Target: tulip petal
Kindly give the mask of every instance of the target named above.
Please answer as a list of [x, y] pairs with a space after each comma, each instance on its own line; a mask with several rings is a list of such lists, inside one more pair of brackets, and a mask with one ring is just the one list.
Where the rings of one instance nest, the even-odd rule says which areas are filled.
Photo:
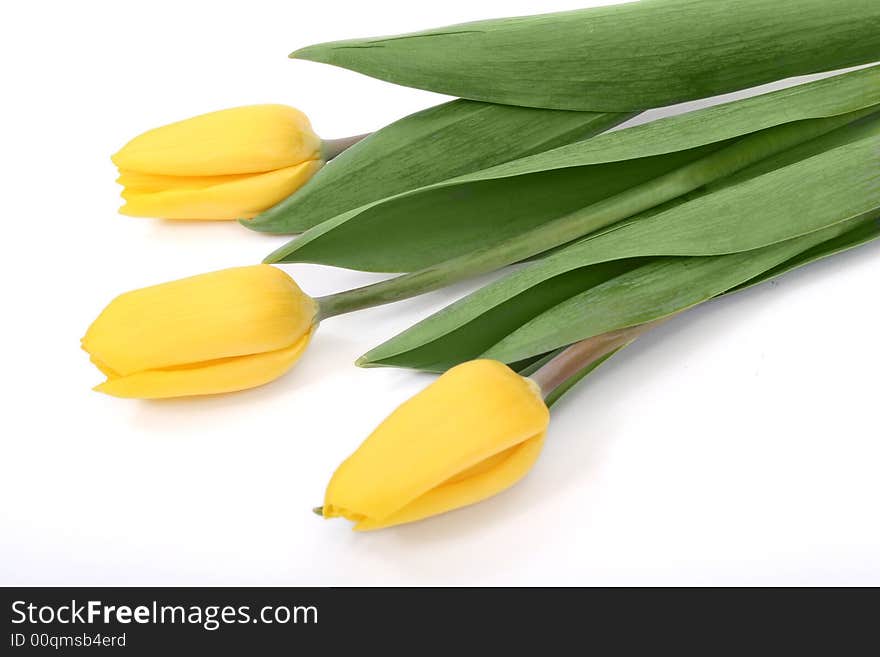
[[[292, 166], [264, 173], [210, 177], [180, 177], [125, 173], [119, 179], [135, 182], [133, 186], [126, 188], [122, 195], [126, 203], [119, 211], [123, 214], [132, 216], [190, 220], [234, 220], [242, 218], [250, 218], [283, 200], [308, 181], [323, 164], [321, 160], [309, 160]], [[163, 181], [168, 185], [164, 188], [158, 187]]]
[[429, 491], [390, 516], [378, 521], [371, 518], [364, 518], [355, 524], [354, 529], [360, 531], [374, 530], [415, 521], [476, 503], [493, 496], [512, 486], [525, 476], [537, 460], [545, 441], [545, 433], [541, 433], [506, 451], [497, 463], [470, 476], [443, 484]]
[[148, 131], [129, 141], [112, 159], [119, 168], [147, 173], [181, 176], [205, 176], [263, 172], [287, 167], [320, 157], [321, 141], [312, 130], [307, 117], [296, 109], [282, 105], [266, 104], [227, 109], [198, 116]]
[[524, 475], [539, 453], [549, 420], [549, 412], [534, 384], [497, 361], [475, 360], [452, 368], [430, 386], [395, 410], [337, 470], [328, 486], [324, 508], [325, 517], [342, 516], [357, 522], [356, 529], [372, 529], [414, 520], [481, 500], [508, 487]]
[[217, 271], [128, 292], [114, 299], [89, 328], [81, 345], [95, 360], [122, 377], [140, 372], [285, 349], [296, 342], [312, 328], [317, 308], [315, 302], [301, 291], [294, 281], [282, 270], [266, 265], [256, 265]]
[[267, 383], [279, 377], [291, 368], [300, 357], [309, 343], [313, 330], [311, 330], [290, 347], [269, 352], [229, 358], [188, 366], [158, 370], [148, 370], [117, 378], [109, 378], [106, 382], [96, 386], [95, 390], [117, 397], [151, 399], [226, 393], [256, 387]]
[[126, 192], [158, 192], [177, 189], [185, 190], [200, 189], [251, 177], [256, 174], [239, 174], [208, 176], [176, 176], [146, 173], [128, 170], [121, 170], [116, 182], [124, 187]]
[[120, 377], [119, 373], [114, 370], [94, 356], [90, 356], [90, 360], [103, 374], [109, 378]]

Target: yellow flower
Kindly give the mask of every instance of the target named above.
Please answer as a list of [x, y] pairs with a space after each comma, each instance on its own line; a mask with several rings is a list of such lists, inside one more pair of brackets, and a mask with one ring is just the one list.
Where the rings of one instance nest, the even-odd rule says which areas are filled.
[[474, 360], [452, 368], [424, 390], [395, 410], [335, 472], [328, 486], [322, 511], [326, 518], [343, 517], [354, 522], [355, 530], [372, 530], [414, 521], [478, 502], [502, 491], [520, 480], [534, 464], [542, 448], [550, 415], [536, 384], [495, 360]]
[[179, 219], [231, 220], [251, 217], [283, 200], [306, 182], [322, 165], [322, 141], [312, 130], [307, 117], [296, 109], [282, 105], [266, 104], [227, 109], [198, 116], [148, 131], [130, 141], [112, 159], [121, 173], [117, 181], [125, 187], [122, 195], [126, 202], [119, 212], [129, 215]]
[[223, 393], [262, 385], [284, 374], [303, 353], [316, 326], [317, 304], [284, 272], [267, 264], [222, 270], [128, 292], [114, 299], [91, 325], [82, 341], [83, 348], [108, 379], [95, 389], [117, 397], [159, 398]]

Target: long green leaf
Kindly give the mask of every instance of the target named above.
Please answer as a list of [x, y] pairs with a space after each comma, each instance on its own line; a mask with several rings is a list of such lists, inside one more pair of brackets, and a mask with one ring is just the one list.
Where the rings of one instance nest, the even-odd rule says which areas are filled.
[[591, 137], [630, 118], [632, 113], [595, 113], [526, 108], [463, 100], [456, 100], [415, 113], [389, 125], [351, 147], [325, 165], [306, 185], [277, 205], [252, 219], [240, 221], [243, 225], [257, 231], [273, 233], [297, 233], [312, 227], [334, 216], [380, 199]]
[[465, 98], [515, 105], [589, 111], [635, 111], [732, 91], [784, 78], [880, 60], [880, 3], [873, 0], [644, 0], [633, 3], [560, 13], [482, 21], [390, 37], [347, 40], [309, 46], [293, 52], [291, 57], [340, 66], [391, 82]]
[[397, 272], [421, 269], [528, 231], [581, 208], [586, 207], [709, 156], [735, 140], [779, 126], [844, 115], [880, 104], [880, 70], [878, 66], [744, 100], [701, 110], [596, 137], [395, 196], [339, 215], [313, 228], [269, 256], [266, 262], [311, 262], [372, 271]]
[[570, 298], [528, 322], [486, 351], [482, 356], [508, 362], [512, 362], [613, 330], [645, 323], [668, 316], [708, 300], [796, 257], [803, 252], [860, 227], [865, 220], [860, 218], [838, 224], [810, 234], [757, 250], [718, 256], [662, 258]]
[[775, 267], [766, 271], [725, 293], [730, 294], [755, 286], [816, 261], [851, 249], [870, 242], [880, 237], [880, 210], [865, 214], [863, 222], [859, 222], [856, 228], [805, 251]]
[[[852, 230], [810, 249], [746, 282], [724, 293], [724, 295], [734, 293], [761, 283], [818, 260], [838, 254], [880, 238], [880, 213], [874, 213], [873, 221], [861, 222]], [[621, 347], [582, 368], [553, 390], [545, 399], [549, 407], [554, 404], [587, 376], [590, 375], [609, 359], [624, 348]], [[566, 348], [562, 347], [544, 356], [526, 367], [516, 369], [522, 376], [529, 376]]]
[[[572, 290], [586, 291], [651, 263], [653, 258], [664, 256], [712, 256], [754, 250], [814, 232], [880, 209], [880, 119], [876, 118], [843, 135], [842, 144], [777, 169], [726, 184], [695, 198], [632, 220], [572, 244], [469, 295], [370, 351], [359, 363], [365, 365], [390, 365], [442, 371], [459, 360], [475, 357], [532, 318], [559, 304], [561, 299], [570, 298]], [[555, 348], [549, 345], [539, 353]]]

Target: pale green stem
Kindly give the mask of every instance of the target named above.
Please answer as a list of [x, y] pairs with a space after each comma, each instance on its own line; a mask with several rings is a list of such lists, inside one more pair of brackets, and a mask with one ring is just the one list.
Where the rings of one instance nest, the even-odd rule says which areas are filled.
[[580, 372], [602, 358], [627, 345], [646, 332], [669, 320], [670, 316], [652, 322], [617, 330], [588, 338], [573, 344], [566, 348], [537, 370], [530, 377], [539, 387], [545, 399], [552, 395], [554, 391]]

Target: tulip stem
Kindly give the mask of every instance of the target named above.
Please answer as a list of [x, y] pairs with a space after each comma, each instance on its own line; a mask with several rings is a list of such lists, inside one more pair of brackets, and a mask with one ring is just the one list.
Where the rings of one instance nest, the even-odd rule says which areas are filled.
[[336, 139], [322, 140], [322, 158], [326, 161], [333, 159], [350, 147], [367, 137], [373, 133], [366, 133], [358, 135]]
[[[856, 120], [864, 112], [856, 112], [838, 117], [817, 120], [804, 126], [799, 122], [779, 126], [752, 134], [681, 167], [617, 194], [496, 243], [486, 245], [426, 268], [365, 286], [322, 297], [318, 301], [320, 305], [320, 319], [327, 317], [394, 302], [426, 293], [465, 279], [521, 261], [570, 242], [646, 211], [731, 175], [763, 160]], [[294, 241], [266, 257], [266, 263], [284, 262]]]
[[582, 340], [564, 349], [528, 377], [537, 384], [546, 402], [551, 405], [602, 361], [618, 350], [628, 345], [641, 335], [663, 323], [675, 315], [671, 315], [654, 321], [605, 333]]

